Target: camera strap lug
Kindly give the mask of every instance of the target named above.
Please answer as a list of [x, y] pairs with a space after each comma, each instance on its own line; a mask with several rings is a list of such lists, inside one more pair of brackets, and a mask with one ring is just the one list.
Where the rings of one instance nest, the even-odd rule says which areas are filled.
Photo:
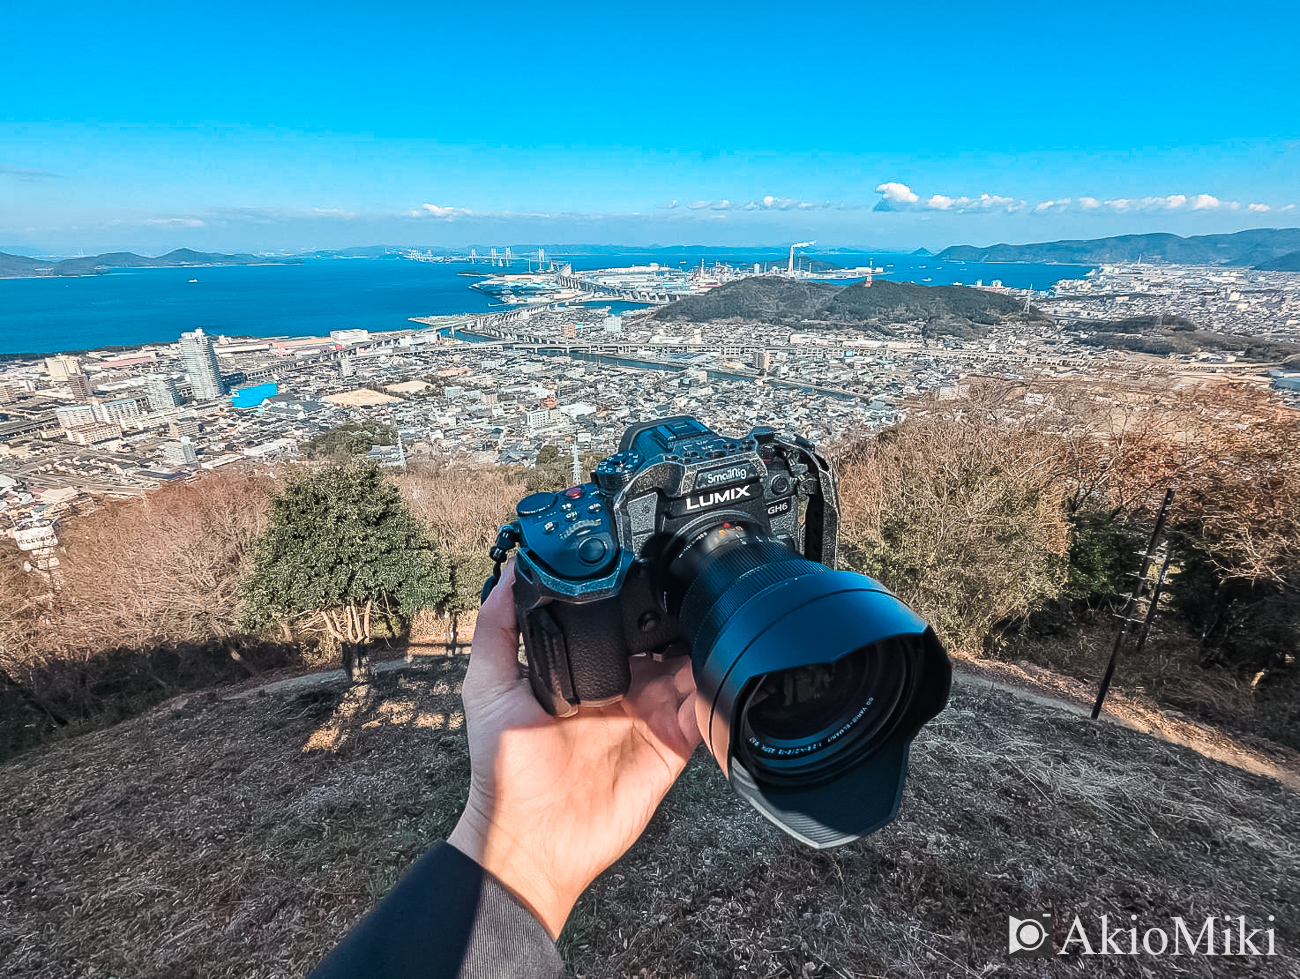
[[484, 585], [480, 595], [480, 604], [485, 602], [500, 579], [504, 562], [508, 559], [510, 553], [519, 542], [521, 535], [521, 530], [517, 522], [500, 526], [496, 541], [490, 549], [488, 553], [494, 564], [493, 572]]

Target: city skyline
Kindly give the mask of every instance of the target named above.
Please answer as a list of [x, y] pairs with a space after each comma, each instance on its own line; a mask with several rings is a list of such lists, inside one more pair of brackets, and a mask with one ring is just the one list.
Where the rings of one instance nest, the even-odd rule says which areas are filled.
[[882, 8], [845, 7], [799, 18], [784, 4], [754, 3], [724, 18], [681, 4], [621, 13], [583, 2], [557, 10], [513, 2], [459, 11], [398, 4], [384, 18], [362, 17], [351, 6], [286, 4], [272, 12], [240, 2], [202, 13], [148, 3], [111, 11], [75, 2], [57, 12], [26, 6], [5, 15], [17, 38], [57, 37], [58, 43], [16, 45], [6, 73], [11, 95], [0, 119], [0, 249], [45, 255], [116, 250], [296, 251], [372, 244], [461, 246], [483, 241], [736, 246], [815, 238], [827, 246], [909, 249], [1165, 231], [1187, 236], [1300, 223], [1300, 132], [1295, 131], [1288, 40], [1300, 24], [1297, 10], [1259, 3], [1238, 4], [1225, 30], [1221, 5], [1185, 4], [1176, 16], [1106, 2], [1078, 10], [942, 3], [916, 18]]

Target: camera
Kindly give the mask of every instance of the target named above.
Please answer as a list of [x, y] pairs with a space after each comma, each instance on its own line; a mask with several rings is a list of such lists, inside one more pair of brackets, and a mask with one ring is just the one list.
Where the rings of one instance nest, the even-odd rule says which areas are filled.
[[890, 822], [898, 812], [911, 740], [947, 703], [951, 665], [933, 630], [881, 584], [860, 574], [836, 570], [839, 514], [834, 472], [809, 441], [760, 426], [737, 438], [717, 434], [692, 416], [677, 416], [634, 425], [622, 435], [618, 452], [598, 463], [590, 481], [563, 491], [532, 493], [517, 504], [518, 522], [503, 527], [492, 555], [500, 565], [512, 545], [518, 545], [514, 599], [532, 690], [543, 707], [556, 717], [615, 703], [630, 691], [632, 656], [690, 656], [697, 689], [697, 720], [704, 741], [736, 791], [787, 833], [817, 848], [835, 846], [859, 838]]

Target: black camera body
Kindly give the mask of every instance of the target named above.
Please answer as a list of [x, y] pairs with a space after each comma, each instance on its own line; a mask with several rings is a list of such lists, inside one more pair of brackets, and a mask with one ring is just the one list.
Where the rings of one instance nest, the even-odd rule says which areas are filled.
[[860, 575], [835, 570], [839, 516], [834, 471], [809, 441], [760, 426], [737, 438], [719, 435], [691, 416], [678, 416], [631, 426], [622, 437], [618, 453], [598, 463], [591, 481], [557, 493], [534, 493], [518, 503], [518, 523], [502, 533], [519, 544], [514, 599], [533, 691], [545, 710], [560, 717], [616, 702], [630, 691], [632, 656], [692, 656], [700, 733], [737, 791], [786, 831], [819, 848], [849, 841], [886, 824], [898, 811], [910, 738], [947, 703], [949, 662], [932, 631], [879, 583]]
[[[772, 428], [756, 428], [740, 439], [721, 438], [695, 419], [683, 416], [635, 426], [623, 434], [619, 453], [599, 463], [590, 482], [558, 493], [535, 493], [518, 504], [520, 543], [514, 599], [535, 693], [549, 713], [566, 717], [582, 706], [606, 706], [626, 695], [630, 681], [628, 657], [641, 653], [688, 654], [678, 622], [670, 612], [671, 582], [654, 571], [670, 544], [725, 524], [758, 528], [823, 564], [834, 567], [838, 519], [833, 481], [828, 464], [806, 442], [780, 439]], [[805, 522], [799, 519], [802, 504], [810, 511]]]

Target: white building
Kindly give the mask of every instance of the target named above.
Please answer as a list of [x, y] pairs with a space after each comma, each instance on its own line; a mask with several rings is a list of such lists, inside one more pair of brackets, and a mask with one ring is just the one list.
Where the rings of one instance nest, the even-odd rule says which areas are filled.
[[55, 409], [55, 414], [61, 428], [68, 430], [79, 426], [91, 424], [97, 421], [94, 406], [89, 404], [77, 405], [62, 406]]
[[173, 466], [193, 465], [197, 463], [197, 453], [189, 437], [182, 437], [178, 441], [166, 443], [161, 447], [161, 453], [164, 461]]
[[70, 376], [81, 373], [80, 361], [77, 357], [65, 354], [59, 354], [53, 357], [46, 358], [44, 362], [46, 370], [51, 380], [57, 382], [66, 381]]
[[180, 405], [182, 400], [177, 390], [175, 381], [171, 376], [163, 374], [151, 374], [146, 377], [146, 387], [149, 404], [153, 411], [163, 411]]
[[109, 423], [118, 423], [139, 418], [141, 414], [139, 403], [133, 398], [121, 398], [97, 403], [94, 407], [95, 417], [97, 421]]
[[212, 340], [200, 329], [190, 332], [182, 333], [179, 343], [185, 373], [191, 385], [196, 401], [209, 401], [223, 396], [226, 392]]

